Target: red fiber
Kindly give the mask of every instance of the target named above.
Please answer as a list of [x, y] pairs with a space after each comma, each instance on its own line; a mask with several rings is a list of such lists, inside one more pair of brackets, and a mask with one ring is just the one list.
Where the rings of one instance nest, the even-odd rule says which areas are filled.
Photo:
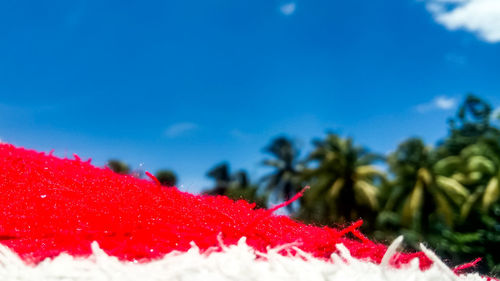
[[[255, 209], [255, 205], [242, 200], [234, 201], [222, 196], [211, 196], [197, 195], [181, 192], [176, 188], [158, 188], [158, 182], [151, 174], [147, 173], [156, 183], [126, 175], [119, 175], [108, 169], [98, 168], [80, 160], [61, 159], [50, 155], [5, 144], [0, 144], [0, 242], [20, 255], [25, 261], [36, 263], [48, 257], [53, 257], [65, 252], [75, 256], [85, 256], [91, 253], [90, 245], [94, 240], [108, 254], [123, 260], [147, 260], [160, 257], [174, 250], [185, 251], [189, 249], [191, 240], [203, 250], [220, 245], [218, 238], [226, 245], [233, 245], [243, 236], [247, 237], [247, 243], [255, 249], [264, 252], [267, 248], [295, 242], [300, 242], [300, 249], [320, 258], [328, 258], [336, 249], [336, 244], [343, 243], [354, 257], [379, 263], [386, 251], [386, 246], [370, 241], [359, 232], [361, 220], [342, 230], [301, 224], [285, 216], [272, 215], [272, 211], [285, 206], [302, 196], [303, 191], [290, 200], [269, 210]], [[432, 263], [422, 252], [410, 254], [399, 254], [392, 262], [395, 267], [407, 263], [414, 258], [419, 258], [421, 269], [428, 268]], [[346, 236], [350, 232], [358, 239], [350, 239]]]
[[148, 177], [152, 179], [158, 187], [161, 187], [161, 183], [160, 182], [154, 175], [147, 171], [145, 171], [145, 173]]
[[359, 220], [355, 222], [350, 226], [344, 229], [339, 232], [339, 235], [342, 236], [346, 235], [346, 234], [355, 230], [356, 230], [362, 226], [363, 222], [363, 220]]
[[311, 187], [307, 186], [306, 186], [298, 193], [290, 199], [268, 210], [271, 212], [271, 213], [279, 209], [287, 206], [291, 204], [295, 201], [302, 197], [305, 191]]
[[454, 268], [453, 271], [456, 273], [458, 273], [466, 269], [471, 268], [477, 266], [475, 265], [483, 259], [479, 258], [478, 258], [474, 260], [474, 261], [460, 265]]
[[73, 155], [75, 159], [75, 160], [80, 162], [81, 160], [81, 158], [75, 153], [73, 153]]

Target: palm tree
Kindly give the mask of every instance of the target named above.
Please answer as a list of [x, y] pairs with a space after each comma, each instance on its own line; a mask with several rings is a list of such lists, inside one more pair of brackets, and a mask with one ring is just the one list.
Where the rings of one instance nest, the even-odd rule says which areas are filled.
[[205, 191], [206, 194], [213, 195], [222, 195], [226, 194], [227, 190], [229, 187], [231, 180], [230, 174], [229, 167], [228, 163], [224, 162], [215, 166], [215, 167], [210, 170], [207, 174], [208, 177], [214, 179], [216, 184], [215, 187], [207, 191]]
[[317, 140], [313, 141], [315, 148], [308, 157], [308, 161], [316, 167], [304, 172], [304, 177], [310, 182], [311, 190], [305, 196], [301, 217], [318, 221], [326, 224], [337, 223], [342, 223], [362, 217], [370, 224], [375, 219], [375, 211], [379, 208], [377, 199], [378, 189], [375, 184], [382, 182], [386, 176], [372, 164], [382, 158], [378, 155], [371, 153], [365, 148], [354, 145], [351, 138], [342, 138], [337, 135], [329, 133], [324, 140]]
[[435, 164], [439, 172], [448, 176], [458, 181], [473, 191], [461, 208], [460, 217], [463, 223], [474, 209], [477, 209], [480, 213], [487, 214], [491, 207], [500, 198], [500, 145], [493, 141], [483, 140], [483, 141], [470, 145], [463, 149], [459, 155], [446, 157]]
[[432, 150], [424, 145], [421, 139], [415, 138], [411, 138], [399, 145], [396, 151], [388, 157], [388, 162], [390, 169], [395, 175], [390, 194], [384, 209], [386, 211], [394, 211], [400, 214], [400, 221], [403, 226], [421, 233], [427, 233], [431, 224], [431, 220], [443, 221], [449, 226], [453, 225], [455, 217], [455, 210], [461, 206], [469, 195], [469, 191], [458, 181], [455, 178], [444, 175], [440, 175], [442, 163], [433, 161], [433, 157]]
[[496, 140], [490, 139], [483, 139], [478, 142], [468, 146], [461, 151], [459, 155], [446, 157], [435, 164], [435, 171], [455, 179], [461, 183], [472, 192], [461, 206], [460, 211], [460, 219], [452, 231], [444, 231], [440, 233], [439, 238], [435, 244], [437, 249], [455, 263], [462, 263], [482, 255], [486, 261], [482, 263], [482, 272], [494, 272], [500, 270], [496, 265], [500, 264], [500, 258], [497, 253], [500, 249], [500, 237], [499, 233], [500, 225], [500, 189], [499, 185], [500, 175], [500, 146]]
[[177, 177], [176, 175], [173, 171], [169, 170], [159, 170], [155, 175], [159, 182], [164, 186], [171, 187], [176, 186], [177, 181]]
[[215, 180], [215, 187], [205, 191], [204, 194], [213, 195], [223, 195], [235, 200], [239, 200], [242, 199], [252, 203], [256, 203], [257, 207], [266, 208], [267, 197], [260, 194], [258, 186], [251, 183], [247, 173], [243, 170], [239, 171], [232, 175], [231, 176], [229, 166], [227, 163], [223, 163], [216, 166], [208, 172], [208, 176]]
[[[277, 137], [268, 146], [264, 148], [264, 151], [274, 157], [271, 159], [266, 159], [261, 163], [265, 166], [271, 167], [275, 169], [272, 173], [263, 177], [262, 181], [267, 183], [266, 190], [277, 195], [278, 199], [289, 200], [300, 188], [300, 174], [303, 169], [303, 165], [299, 161], [299, 151], [295, 146], [292, 140], [285, 137]], [[292, 205], [288, 205], [287, 209], [292, 212]]]
[[255, 204], [261, 208], [265, 208], [267, 204], [267, 196], [260, 194], [258, 185], [252, 184], [249, 179], [247, 172], [243, 170], [240, 170], [232, 175], [232, 180], [229, 187], [226, 192], [225, 195], [232, 199], [237, 200], [242, 199]]
[[130, 172], [130, 167], [125, 163], [119, 160], [113, 159], [112, 159], [107, 162], [106, 166], [116, 173], [121, 174], [129, 174]]
[[438, 149], [438, 153], [441, 157], [460, 154], [461, 150], [470, 145], [484, 139], [498, 139], [500, 136], [500, 130], [490, 124], [493, 111], [491, 105], [486, 101], [472, 94], [468, 94], [464, 101], [458, 109], [456, 118], [449, 119], [450, 129], [449, 128], [450, 135]]
[[250, 185], [250, 182], [249, 177], [246, 171], [245, 170], [241, 170], [233, 174], [233, 182], [238, 186], [242, 187]]

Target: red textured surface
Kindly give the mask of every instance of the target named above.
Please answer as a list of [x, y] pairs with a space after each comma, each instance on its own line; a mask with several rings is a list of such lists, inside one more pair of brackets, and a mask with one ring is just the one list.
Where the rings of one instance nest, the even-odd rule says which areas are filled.
[[[305, 225], [284, 216], [275, 216], [269, 210], [255, 209], [255, 205], [242, 201], [235, 202], [225, 197], [202, 196], [181, 192], [175, 188], [163, 188], [153, 182], [116, 174], [108, 169], [97, 168], [75, 156], [76, 160], [64, 159], [0, 143], [0, 242], [14, 250], [26, 261], [38, 262], [45, 258], [56, 256], [62, 252], [77, 256], [90, 255], [90, 243], [96, 240], [105, 252], [124, 260], [136, 260], [157, 258], [174, 250], [186, 251], [189, 247], [192, 240], [202, 249], [219, 246], [218, 234], [227, 245], [236, 243], [243, 236], [247, 237], [247, 243], [256, 249], [265, 252], [266, 248], [299, 241], [301, 249], [318, 257], [329, 257], [336, 249], [334, 244], [343, 243], [354, 257], [370, 259], [375, 262], [380, 262], [386, 250], [386, 246], [374, 243], [363, 236], [358, 230], [360, 221], [343, 230]], [[432, 262], [421, 253], [398, 255], [392, 262], [397, 266], [419, 256], [422, 270], [429, 267]], [[350, 240], [345, 236], [350, 232], [355, 238]]]

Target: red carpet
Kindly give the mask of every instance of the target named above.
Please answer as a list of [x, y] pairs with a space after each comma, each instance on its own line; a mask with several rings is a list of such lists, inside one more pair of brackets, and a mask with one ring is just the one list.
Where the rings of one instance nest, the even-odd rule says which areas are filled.
[[[344, 229], [311, 226], [300, 223], [284, 216], [275, 216], [269, 210], [255, 209], [254, 205], [241, 201], [234, 202], [228, 198], [194, 195], [171, 188], [161, 187], [154, 182], [116, 174], [110, 170], [92, 166], [89, 161], [63, 159], [30, 150], [15, 147], [8, 144], [0, 144], [0, 242], [21, 256], [25, 261], [37, 263], [48, 257], [54, 257], [63, 252], [76, 256], [86, 256], [91, 254], [91, 241], [96, 241], [105, 252], [122, 260], [148, 260], [158, 258], [174, 250], [185, 251], [191, 248], [190, 244], [193, 240], [201, 250], [219, 246], [220, 239], [227, 245], [235, 244], [242, 237], [247, 237], [247, 243], [256, 250], [265, 252], [266, 248], [299, 241], [300, 249], [317, 257], [328, 258], [336, 249], [335, 245], [341, 243], [346, 246], [354, 257], [379, 263], [388, 248], [364, 238], [358, 230], [360, 222]], [[418, 256], [421, 269], [428, 268], [432, 263], [422, 252], [417, 253], [396, 255], [391, 264], [399, 266]]]

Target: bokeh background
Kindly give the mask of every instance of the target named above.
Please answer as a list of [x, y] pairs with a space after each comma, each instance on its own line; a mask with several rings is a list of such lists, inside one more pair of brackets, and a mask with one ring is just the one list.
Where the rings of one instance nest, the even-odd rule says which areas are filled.
[[57, 156], [91, 158], [94, 164], [139, 177], [146, 171], [154, 172], [167, 185], [176, 185], [180, 190], [197, 193], [222, 194], [257, 202], [259, 206], [268, 206], [289, 198], [307, 184], [312, 187], [301, 200], [286, 210], [285, 214], [313, 223], [333, 225], [364, 218], [364, 231], [375, 240], [388, 241], [403, 233], [411, 247], [425, 240], [452, 264], [483, 258], [478, 266], [483, 273], [499, 273], [500, 218], [500, 2], [496, 0], [425, 0], [339, 1], [269, 0], [159, 1], [139, 2], [74, 0], [70, 1], [0, 1], [0, 138], [4, 142], [48, 152], [53, 149]]

